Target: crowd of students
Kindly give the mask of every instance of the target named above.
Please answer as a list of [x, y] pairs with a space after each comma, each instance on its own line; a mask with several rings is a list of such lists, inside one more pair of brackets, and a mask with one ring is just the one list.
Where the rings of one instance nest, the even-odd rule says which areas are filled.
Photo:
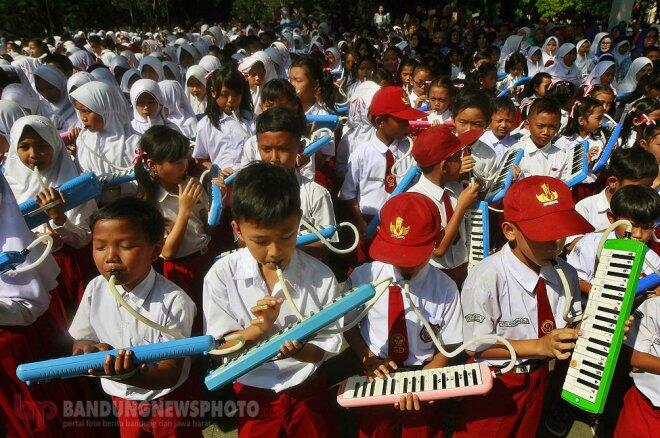
[[[534, 436], [542, 426], [559, 436], [568, 433], [562, 418], [575, 414], [559, 396], [580, 327], [565, 319], [565, 307], [575, 317], [585, 308], [592, 285], [601, 237], [615, 221], [626, 220], [632, 225], [612, 228], [609, 238], [631, 238], [648, 244], [643, 276], [658, 273], [656, 224], [660, 218], [660, 91], [658, 27], [600, 29], [572, 25], [494, 26], [448, 14], [431, 14], [341, 33], [322, 17], [290, 17], [284, 9], [274, 25], [205, 26], [148, 32], [102, 31], [7, 43], [0, 61], [1, 251], [24, 250], [37, 236], [52, 236], [52, 256], [30, 271], [0, 276], [0, 430], [11, 436], [70, 436], [111, 433], [113, 428], [67, 427], [63, 401], [91, 401], [101, 397], [91, 379], [64, 380], [28, 386], [16, 378], [16, 366], [25, 362], [154, 343], [202, 334], [243, 339], [246, 350], [304, 315], [319, 312], [349, 288], [390, 278], [392, 282], [359, 323], [342, 334], [326, 332], [285, 343], [277, 357], [240, 377], [233, 387], [236, 400], [259, 402], [258, 416], [238, 415], [239, 436], [338, 436], [327, 362], [336, 355], [351, 356], [362, 368], [341, 367], [344, 378], [359, 372], [378, 379], [397, 371], [438, 368], [457, 363], [480, 362], [497, 371], [509, 365], [510, 353], [502, 343], [467, 345], [466, 353], [450, 359], [436, 344], [451, 350], [481, 335], [498, 335], [509, 341], [518, 356], [512, 370], [498, 376], [487, 395], [461, 398], [456, 420], [446, 423], [446, 403], [420, 402], [418, 394], [403, 394], [395, 405], [354, 409], [359, 436]], [[91, 372], [117, 408], [120, 436], [200, 436], [202, 428], [183, 414], [158, 409], [141, 418], [137, 409], [146, 403], [214, 398], [201, 390], [203, 373], [220, 365], [195, 358], [165, 359], [153, 364], [135, 364], [130, 350], [124, 350]], [[653, 436], [660, 423], [660, 289], [638, 297], [611, 396], [612, 418], [603, 419], [615, 436]], [[524, 151], [504, 200], [490, 211], [491, 255], [468, 269], [470, 238], [464, 218], [493, 182], [510, 150]], [[135, 180], [104, 190], [101, 196], [69, 210], [56, 187], [85, 172], [119, 175], [134, 170]], [[357, 250], [340, 256], [318, 242], [295, 248], [302, 221], [320, 229], [346, 221], [357, 229]], [[576, 143], [588, 141], [588, 176], [569, 190], [564, 177]], [[50, 221], [29, 231], [17, 204], [34, 199], [43, 207]], [[220, 186], [226, 204], [218, 227], [208, 227], [210, 185]], [[594, 170], [617, 123], [623, 126], [604, 170]], [[305, 117], [341, 113], [348, 115], [328, 131]], [[421, 175], [406, 192], [392, 196], [405, 173], [418, 165]], [[301, 152], [309, 142], [329, 132], [331, 140], [310, 158]], [[125, 303], [156, 325], [137, 320], [109, 291], [112, 276]], [[341, 228], [328, 241], [341, 248], [351, 244]], [[367, 233], [368, 224], [378, 216], [381, 223], [373, 237]], [[221, 174], [210, 182], [203, 177], [214, 164]], [[358, 315], [352, 311], [335, 324], [348, 326]], [[44, 404], [55, 405], [52, 415], [45, 415]], [[543, 407], [554, 412], [542, 423]]]

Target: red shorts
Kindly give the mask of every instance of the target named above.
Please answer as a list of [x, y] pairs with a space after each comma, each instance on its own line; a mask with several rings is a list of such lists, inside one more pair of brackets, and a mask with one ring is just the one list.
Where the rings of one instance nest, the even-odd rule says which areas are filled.
[[233, 384], [238, 403], [258, 402], [258, 415], [251, 419], [244, 415], [238, 417], [238, 429], [240, 437], [279, 437], [283, 436], [312, 438], [321, 437], [338, 437], [326, 392], [327, 388], [325, 376], [318, 372], [301, 384], [278, 393], [271, 390], [253, 387], [237, 383]]
[[392, 406], [381, 406], [367, 407], [354, 409], [358, 421], [359, 433], [359, 438], [424, 438], [433, 437], [442, 438], [444, 434], [444, 427], [441, 404], [436, 402], [432, 404], [422, 403], [421, 411], [402, 412]]
[[637, 387], [633, 385], [628, 391], [624, 398], [624, 406], [620, 413], [614, 434], [614, 437], [631, 438], [643, 438], [656, 436], [660, 430], [660, 408], [653, 406], [649, 399], [641, 393]]
[[482, 396], [472, 397], [466, 397], [463, 401], [461, 415], [454, 433], [452, 437], [532, 437], [536, 435], [542, 412], [543, 403], [548, 381], [548, 366], [544, 366], [528, 374], [519, 374], [507, 373], [495, 379], [493, 387], [490, 392]]
[[[122, 438], [166, 437], [170, 438], [179, 437], [202, 437], [202, 418], [192, 418], [184, 416], [187, 402], [200, 400], [199, 389], [199, 383], [189, 376], [186, 382], [175, 390], [157, 399], [150, 401], [138, 401], [128, 400], [113, 396], [112, 401], [118, 413], [120, 432]], [[165, 402], [182, 402], [180, 409], [176, 406], [165, 404]]]

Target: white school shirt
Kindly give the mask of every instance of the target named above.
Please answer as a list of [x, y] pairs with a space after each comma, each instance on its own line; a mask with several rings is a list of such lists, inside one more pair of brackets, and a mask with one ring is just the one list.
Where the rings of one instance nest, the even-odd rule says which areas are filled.
[[[602, 136], [599, 138], [589, 135], [583, 138], [577, 134], [570, 136], [561, 136], [553, 143], [559, 148], [565, 150], [578, 142], [587, 141], [590, 151], [595, 149], [601, 152], [604, 148], [605, 142]], [[585, 179], [582, 183], [587, 184], [595, 182], [597, 177], [590, 171]], [[589, 164], [591, 165], [598, 157], [597, 154]]]
[[[258, 148], [258, 143], [256, 134], [247, 139], [244, 144], [240, 164], [240, 168], [242, 168], [254, 161], [260, 161], [261, 159]], [[309, 162], [303, 166], [297, 169], [300, 174], [310, 179], [315, 179], [315, 162], [314, 157], [310, 157]]]
[[[599, 242], [603, 234], [602, 232], [595, 232], [584, 235], [567, 257], [567, 260], [577, 271], [579, 279], [591, 283], [595, 273], [595, 269], [596, 254]], [[650, 275], [654, 273], [654, 269], [660, 269], [660, 258], [653, 250], [649, 249], [646, 253], [644, 266], [641, 272], [645, 275]], [[617, 239], [616, 234], [612, 231], [607, 239]], [[648, 266], [649, 263], [652, 267]]]
[[[208, 216], [208, 209], [209, 201], [206, 193], [203, 189], [201, 197], [192, 210], [183, 238], [174, 258], [179, 258], [188, 256], [201, 251], [205, 251], [210, 241], [210, 236], [207, 235], [205, 227]], [[179, 195], [171, 193], [159, 185], [157, 197], [159, 208], [163, 215], [166, 222], [166, 238], [174, 225], [179, 211]], [[187, 180], [183, 183], [187, 184]]]
[[[109, 289], [107, 281], [101, 276], [97, 276], [87, 286], [80, 304], [68, 332], [75, 340], [90, 340], [111, 345], [116, 349], [156, 343], [173, 340], [171, 336], [152, 328], [137, 320], [117, 302]], [[145, 279], [129, 292], [125, 291], [122, 286], [117, 286], [118, 291], [132, 307], [151, 320], [161, 325], [178, 331], [186, 337], [190, 336], [196, 308], [191, 298], [176, 285], [151, 269]], [[161, 390], [145, 389], [106, 379], [101, 379], [102, 387], [107, 394], [129, 400], [147, 401], [156, 399], [171, 392], [178, 387], [187, 379], [190, 367], [190, 358], [186, 358], [177, 384], [172, 387]]]
[[[463, 340], [462, 331], [462, 315], [458, 290], [455, 283], [445, 274], [427, 264], [408, 281], [411, 300], [430, 324], [442, 345], [460, 344]], [[386, 290], [369, 311], [360, 324], [360, 333], [372, 353], [382, 358], [389, 357], [388, 344], [389, 331], [388, 324], [389, 290]], [[437, 351], [421, 320], [418, 318], [405, 295], [403, 299], [409, 350], [408, 358], [403, 363], [408, 366], [419, 365], [432, 359]], [[353, 287], [390, 277], [394, 277], [394, 283], [400, 286], [402, 295], [405, 279], [393, 265], [375, 261], [358, 266], [351, 274], [348, 284]], [[346, 317], [347, 322], [356, 316], [358, 312], [352, 312], [351, 316]]]
[[[296, 175], [300, 186], [300, 193], [302, 216], [305, 220], [316, 228], [321, 229], [330, 226], [335, 226], [336, 224], [331, 197], [327, 189], [314, 181], [299, 174]], [[336, 232], [329, 240], [337, 243], [338, 239]], [[308, 232], [307, 228], [301, 227], [301, 232], [304, 234]]]
[[[422, 174], [417, 183], [410, 188], [408, 192], [423, 194], [432, 200], [437, 206], [439, 210], [443, 229], [447, 226], [448, 222], [447, 215], [442, 198], [446, 191], [453, 209], [456, 210], [458, 196], [463, 189], [459, 183], [446, 183], [444, 188], [433, 183]], [[433, 256], [431, 260], [432, 265], [442, 269], [452, 269], [468, 261], [465, 224], [463, 220], [458, 229], [458, 240], [448, 248], [445, 254], [441, 257], [437, 257]]]
[[[74, 248], [82, 248], [91, 242], [92, 237], [89, 222], [91, 216], [98, 209], [95, 201], [91, 200], [79, 206], [65, 212], [67, 220], [61, 225], [56, 225], [52, 219], [46, 224], [40, 225], [32, 230], [36, 232], [47, 233], [50, 231], [48, 227], [50, 226], [54, 232], [62, 238], [62, 242]], [[61, 250], [61, 246], [53, 246], [53, 251]]]
[[198, 159], [209, 159], [213, 164], [217, 164], [222, 169], [230, 167], [236, 169], [240, 168], [241, 157], [244, 143], [252, 134], [251, 130], [231, 117], [222, 112], [217, 129], [212, 125], [208, 116], [206, 116], [198, 123], [197, 128], [196, 141], [193, 152], [192, 157]]
[[495, 174], [499, 169], [499, 160], [494, 150], [486, 144], [478, 140], [470, 146], [470, 155], [474, 158], [475, 162], [474, 166], [471, 172], [476, 176], [480, 177], [480, 179], [488, 179], [495, 176]]
[[[660, 357], [660, 297], [653, 297], [644, 301], [634, 313], [636, 317], [634, 325], [624, 342], [628, 346], [639, 352], [649, 354], [656, 357]], [[647, 397], [656, 408], [660, 408], [660, 375], [646, 372], [631, 372], [630, 374], [636, 387]]]
[[564, 150], [560, 149], [550, 142], [550, 143], [539, 149], [531, 139], [526, 139], [518, 143], [524, 151], [523, 157], [519, 165], [522, 172], [522, 177], [540, 175], [560, 178], [566, 161], [566, 155]]
[[610, 210], [610, 206], [606, 196], [607, 188], [598, 193], [585, 198], [576, 203], [575, 210], [579, 213], [594, 227], [596, 231], [601, 231], [607, 228], [610, 224], [607, 214]]
[[[534, 292], [539, 276], [517, 258], [507, 243], [500, 251], [488, 257], [478, 264], [469, 272], [462, 289], [461, 300], [464, 317], [463, 332], [465, 341], [488, 334], [496, 334], [508, 339], [520, 340], [531, 339], [538, 339], [538, 326], [537, 299]], [[566, 324], [563, 318], [563, 310], [566, 297], [559, 276], [552, 266], [548, 265], [541, 268], [541, 276], [545, 280], [547, 293], [557, 328], [564, 328]], [[565, 274], [572, 291], [571, 315], [581, 314], [580, 294], [577, 274], [574, 268], [561, 259], [556, 259]], [[491, 359], [477, 358], [477, 362], [483, 362], [493, 366], [502, 366], [510, 359]], [[470, 350], [483, 351], [490, 343], [471, 345]], [[542, 357], [517, 357], [517, 364], [529, 359], [542, 359]]]
[[[270, 295], [258, 265], [247, 248], [243, 248], [222, 258], [213, 265], [204, 280], [203, 304], [205, 333], [216, 338], [249, 327], [254, 316], [250, 311], [257, 301], [267, 296], [284, 297], [279, 281]], [[316, 259], [296, 249], [283, 273], [293, 300], [303, 315], [314, 313], [327, 306], [337, 295], [337, 281], [329, 268]], [[268, 361], [238, 379], [240, 383], [250, 386], [274, 390], [278, 392], [302, 383], [316, 371], [323, 361], [316, 363], [301, 362], [294, 358]], [[317, 334], [308, 342], [328, 352], [324, 360], [340, 351], [342, 341], [340, 335]], [[285, 301], [281, 306], [279, 315], [273, 327], [275, 331], [297, 320], [289, 305]]]
[[[306, 112], [305, 110], [305, 115], [329, 115], [330, 113], [321, 105], [316, 101]], [[335, 149], [334, 136], [330, 142], [323, 147], [319, 151], [322, 155], [334, 157], [335, 155]], [[315, 126], [313, 130], [320, 129]], [[311, 126], [314, 124], [307, 124]]]
[[[339, 193], [339, 198], [343, 200], [357, 199], [362, 214], [371, 215], [376, 215], [390, 195], [385, 189], [386, 158], [385, 156], [388, 149], [393, 153], [395, 163], [410, 147], [407, 139], [395, 141], [388, 147], [374, 134], [370, 141], [353, 150], [349, 157], [345, 178]], [[396, 169], [397, 173], [403, 175], [414, 163], [412, 156], [408, 156]], [[398, 183], [401, 178], [397, 178]]]
[[495, 153], [497, 158], [497, 162], [500, 163], [504, 156], [511, 146], [518, 142], [519, 138], [510, 134], [506, 135], [503, 139], [499, 140], [491, 130], [486, 130], [483, 134], [478, 140], [491, 148]]
[[441, 114], [439, 114], [434, 110], [433, 110], [428, 113], [427, 120], [432, 123], [438, 123], [443, 124], [452, 121], [452, 116], [451, 111], [448, 109]]

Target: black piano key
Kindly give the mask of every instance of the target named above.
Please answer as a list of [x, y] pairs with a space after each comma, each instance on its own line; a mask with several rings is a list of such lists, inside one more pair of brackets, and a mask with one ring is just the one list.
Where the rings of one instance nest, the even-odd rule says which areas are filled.
[[617, 309], [613, 309], [601, 306], [599, 306], [596, 308], [600, 311], [614, 314], [618, 316], [619, 312]]
[[579, 371], [580, 373], [595, 379], [599, 381], [601, 380], [601, 376], [584, 369], [580, 369]]
[[454, 375], [455, 387], [459, 387], [460, 385], [460, 380], [458, 372], [454, 372]]
[[386, 395], [387, 389], [388, 384], [387, 381], [384, 381], [381, 390], [381, 395]]
[[635, 257], [634, 255], [625, 254], [621, 253], [612, 253], [611, 256], [612, 258], [616, 258], [628, 260], [633, 261]]
[[599, 388], [599, 386], [585, 380], [580, 378], [577, 378], [577, 382], [578, 382], [584, 385], [592, 388], [598, 390]]
[[438, 377], [439, 376], [435, 375], [433, 377], [433, 390], [437, 390], [438, 382]]
[[416, 392], [416, 378], [414, 376], [411, 378], [412, 384], [411, 392], [413, 393]]
[[583, 363], [593, 368], [597, 369], [601, 371], [604, 371], [604, 367], [601, 365], [595, 363], [588, 360], [583, 360]]
[[594, 323], [593, 327], [602, 331], [603, 331], [614, 334], [615, 330], [601, 325], [595, 324]]
[[608, 318], [601, 315], [596, 315], [593, 317], [597, 320], [613, 324], [617, 324], [617, 320], [615, 319]]
[[375, 380], [371, 382], [369, 390], [369, 394], [372, 398], [374, 395], [374, 393], [376, 384], [376, 380]]
[[607, 270], [606, 275], [611, 276], [622, 278], [626, 278], [626, 280], [629, 276], [628, 274], [620, 273], [618, 272], [608, 271]]
[[612, 267], [615, 267], [623, 269], [630, 269], [632, 265], [632, 264], [614, 263], [610, 263], [611, 268]]
[[605, 293], [601, 295], [602, 297], [617, 301], [622, 301], [623, 299], [621, 297], [609, 294], [605, 294]]
[[464, 370], [463, 373], [463, 379], [464, 385], [469, 386], [469, 379], [468, 375], [467, 370]]
[[477, 383], [478, 385], [478, 377], [476, 369], [473, 369], [472, 372], [473, 383], [476, 385]]
[[390, 394], [393, 394], [395, 391], [396, 383], [396, 379], [393, 378], [391, 379]]
[[369, 384], [365, 383], [362, 386], [361, 397], [365, 397], [366, 396], [366, 392], [368, 385]]
[[420, 378], [420, 391], [424, 391], [425, 389], [424, 383], [425, 379], [425, 377], [423, 374]]
[[625, 287], [617, 286], [609, 284], [605, 284], [604, 286], [603, 284], [603, 288], [625, 293], [626, 289]]
[[447, 378], [445, 373], [443, 371], [442, 376], [442, 389], [446, 389], [447, 385]]
[[607, 357], [607, 353], [605, 353], [601, 351], [588, 346], [587, 345], [586, 350], [591, 352], [602, 356]]
[[404, 377], [403, 384], [403, 392], [404, 394], [408, 392], [408, 378]]
[[360, 384], [358, 383], [360, 382], [356, 382], [355, 384], [353, 396], [355, 398], [357, 397]]
[[610, 348], [610, 343], [606, 342], [596, 338], [591, 337], [590, 336], [589, 341], [602, 346]]

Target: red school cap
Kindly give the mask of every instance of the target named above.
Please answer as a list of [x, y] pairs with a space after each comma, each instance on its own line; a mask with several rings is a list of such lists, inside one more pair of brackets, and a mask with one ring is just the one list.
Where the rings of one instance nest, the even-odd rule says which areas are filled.
[[408, 120], [415, 120], [426, 117], [427, 114], [417, 109], [411, 108], [408, 96], [402, 88], [397, 86], [385, 86], [378, 90], [373, 97], [369, 109], [369, 115], [376, 116], [380, 116], [387, 115], [401, 119]]
[[412, 156], [421, 168], [432, 166], [445, 160], [470, 145], [476, 142], [484, 132], [479, 129], [470, 130], [458, 136], [456, 136], [448, 126], [442, 125], [427, 128], [415, 139], [412, 151]]

